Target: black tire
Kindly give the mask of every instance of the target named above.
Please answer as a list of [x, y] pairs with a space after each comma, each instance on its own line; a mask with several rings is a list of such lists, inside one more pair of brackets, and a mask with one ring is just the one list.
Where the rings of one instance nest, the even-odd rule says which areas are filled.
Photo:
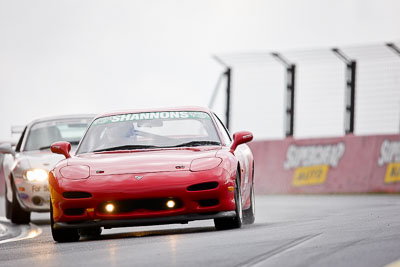
[[12, 192], [13, 197], [12, 199], [10, 214], [10, 220], [15, 224], [29, 224], [31, 212], [25, 211], [20, 205], [17, 198], [15, 190], [15, 186], [14, 185], [14, 189]]
[[235, 202], [236, 206], [235, 210], [236, 212], [236, 216], [231, 218], [218, 218], [214, 219], [214, 224], [216, 229], [219, 230], [223, 230], [239, 228], [242, 226], [243, 216], [242, 206], [242, 202], [240, 186], [239, 171], [238, 171], [236, 175], [235, 188]]
[[73, 242], [78, 241], [80, 237], [78, 231], [78, 229], [56, 229], [54, 228], [53, 211], [52, 204], [50, 200], [50, 212], [51, 230], [52, 236], [54, 241], [62, 243], [63, 242]]
[[253, 224], [255, 220], [255, 197], [254, 188], [254, 184], [253, 182], [251, 186], [250, 199], [250, 205], [249, 209], [245, 210], [243, 210], [243, 223], [246, 224]]
[[7, 195], [8, 193], [7, 188], [7, 184], [5, 184], [5, 215], [7, 219], [11, 219], [11, 207], [12, 203], [9, 201], [8, 200]]

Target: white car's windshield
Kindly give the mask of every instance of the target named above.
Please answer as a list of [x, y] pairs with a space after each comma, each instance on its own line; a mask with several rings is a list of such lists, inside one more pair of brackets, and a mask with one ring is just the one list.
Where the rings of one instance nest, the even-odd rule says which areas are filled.
[[67, 141], [71, 143], [71, 145], [77, 145], [85, 132], [92, 118], [78, 118], [76, 119], [68, 119], [47, 121], [35, 123], [30, 129], [25, 146], [24, 151], [41, 150], [45, 149], [49, 149], [52, 143], [59, 141]]
[[210, 116], [204, 112], [175, 112], [169, 111], [167, 112], [153, 112], [124, 114], [98, 118], [93, 122], [78, 149], [77, 154], [93, 152], [120, 150], [141, 149], [165, 147], [197, 146], [204, 145], [221, 145], [220, 140], [214, 124]]

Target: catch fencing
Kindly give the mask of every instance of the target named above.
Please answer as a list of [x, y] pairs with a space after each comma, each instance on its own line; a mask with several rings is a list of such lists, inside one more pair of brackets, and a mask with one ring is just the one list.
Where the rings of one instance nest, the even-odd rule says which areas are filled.
[[[359, 135], [390, 134], [400, 133], [400, 41], [385, 44], [345, 47], [337, 47], [300, 51], [282, 51], [221, 54], [214, 57], [225, 68], [209, 104], [229, 126], [232, 132], [245, 129], [253, 132], [256, 140], [281, 139], [287, 136], [298, 138], [342, 136], [347, 133]], [[350, 115], [354, 116], [352, 123]], [[350, 121], [353, 125], [350, 131]]]
[[253, 132], [255, 141], [250, 143], [255, 159], [256, 194], [275, 193], [333, 193], [400, 192], [400, 42], [348, 47], [336, 47], [303, 51], [277, 51], [222, 54], [214, 57], [225, 68], [209, 104], [229, 126], [231, 132], [246, 130]]

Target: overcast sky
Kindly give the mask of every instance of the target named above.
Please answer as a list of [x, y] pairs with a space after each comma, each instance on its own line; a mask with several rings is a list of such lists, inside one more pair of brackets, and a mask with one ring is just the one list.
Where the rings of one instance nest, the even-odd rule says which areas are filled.
[[[259, 1], [207, 0], [191, 1], [187, 0], [105, 1], [96, 0], [88, 1], [76, 0], [60, 1], [48, 0], [36, 1], [0, 0], [0, 140], [9, 139], [11, 125], [25, 124], [36, 118], [53, 115], [83, 113], [96, 113], [118, 109], [186, 105], [207, 105], [211, 96], [218, 76], [223, 69], [211, 58], [212, 54], [240, 51], [253, 51], [305, 49], [369, 43], [376, 43], [400, 40], [400, 1], [394, 0], [273, 0]], [[222, 110], [219, 103], [215, 109]]]

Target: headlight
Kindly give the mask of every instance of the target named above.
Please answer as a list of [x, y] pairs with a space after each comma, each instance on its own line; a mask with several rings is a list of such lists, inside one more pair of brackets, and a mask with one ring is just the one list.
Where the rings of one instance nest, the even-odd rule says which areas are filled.
[[66, 166], [60, 169], [60, 172], [63, 177], [69, 179], [84, 179], [89, 177], [90, 175], [90, 170], [89, 166], [84, 165], [80, 165], [76, 166]]
[[33, 169], [26, 172], [26, 177], [28, 181], [34, 181], [39, 182], [46, 181], [48, 178], [48, 173], [46, 170], [42, 169]]
[[190, 167], [190, 171], [194, 171], [192, 172], [198, 171], [202, 171], [212, 169], [218, 166], [219, 166], [222, 161], [222, 159], [220, 158], [200, 158], [192, 161]]

